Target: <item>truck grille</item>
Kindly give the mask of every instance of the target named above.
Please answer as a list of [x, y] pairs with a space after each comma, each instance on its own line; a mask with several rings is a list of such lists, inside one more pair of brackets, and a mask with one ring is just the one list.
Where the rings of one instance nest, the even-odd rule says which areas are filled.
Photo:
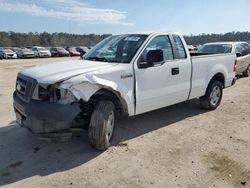
[[17, 78], [16, 85], [16, 92], [18, 97], [25, 102], [29, 102], [32, 97], [33, 93], [34, 90], [37, 83], [36, 80], [33, 79], [22, 75], [20, 73]]

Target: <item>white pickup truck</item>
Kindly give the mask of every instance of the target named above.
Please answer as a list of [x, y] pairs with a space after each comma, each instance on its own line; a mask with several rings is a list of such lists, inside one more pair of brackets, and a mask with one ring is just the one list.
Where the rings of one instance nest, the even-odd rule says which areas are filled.
[[16, 88], [14, 95], [14, 108], [18, 124], [27, 128], [36, 134], [60, 132], [75, 127], [87, 128], [90, 144], [97, 149], [104, 150], [108, 148], [114, 133], [117, 117], [120, 114], [124, 116], [133, 116], [195, 98], [199, 98], [202, 107], [209, 110], [215, 110], [219, 105], [222, 98], [223, 88], [231, 86], [235, 83], [236, 56], [234, 54], [198, 55], [191, 57], [183, 37], [176, 33], [153, 33], [149, 34], [134, 34], [111, 36], [102, 41], [84, 56], [84, 60], [75, 60], [39, 66], [20, 72], [17, 77]]

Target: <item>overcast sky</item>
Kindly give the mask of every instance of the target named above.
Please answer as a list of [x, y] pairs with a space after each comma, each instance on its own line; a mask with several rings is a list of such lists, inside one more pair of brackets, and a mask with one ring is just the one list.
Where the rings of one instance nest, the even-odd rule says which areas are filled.
[[177, 31], [186, 34], [215, 33], [223, 33], [233, 31], [250, 31], [250, 0], [152, 0], [83, 0], [42, 0], [38, 1], [30, 0], [0, 0], [0, 31], [30, 32], [58, 32], [77, 33], [81, 34], [86, 33], [108, 34], [145, 32], [158, 31]]

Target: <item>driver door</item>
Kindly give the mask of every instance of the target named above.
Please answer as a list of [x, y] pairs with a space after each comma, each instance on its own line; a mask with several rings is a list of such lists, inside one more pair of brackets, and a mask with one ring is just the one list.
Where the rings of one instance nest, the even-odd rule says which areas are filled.
[[[167, 35], [159, 35], [152, 39], [142, 53], [138, 60], [144, 62], [146, 61], [147, 52], [151, 50], [161, 49], [163, 52], [164, 58], [163, 62], [156, 62], [153, 67], [143, 68], [145, 69], [139, 68], [135, 62], [136, 90], [136, 114], [139, 114], [156, 109], [157, 109], [180, 102], [187, 100], [190, 87], [190, 82], [191, 66], [187, 59], [176, 59], [174, 55], [174, 49], [169, 36]], [[183, 68], [187, 68], [187, 71], [181, 70]], [[183, 79], [187, 79], [187, 80], [183, 82]]]

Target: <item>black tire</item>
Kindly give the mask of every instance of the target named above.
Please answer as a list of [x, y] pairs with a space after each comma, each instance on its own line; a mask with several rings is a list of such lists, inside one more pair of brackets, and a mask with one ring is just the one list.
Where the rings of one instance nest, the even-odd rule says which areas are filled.
[[249, 64], [247, 70], [243, 72], [243, 76], [245, 77], [249, 77], [250, 75], [250, 66]]
[[[95, 107], [93, 112], [92, 113], [90, 121], [88, 134], [89, 142], [93, 147], [99, 150], [105, 150], [109, 147], [112, 140], [114, 134], [116, 117], [115, 107], [112, 101], [100, 101]], [[112, 121], [114, 121], [110, 123], [114, 125], [113, 126], [112, 133], [108, 134], [108, 133], [110, 129], [108, 129], [109, 125], [109, 119], [112, 115], [114, 116]]]
[[[208, 110], [215, 110], [220, 104], [222, 98], [223, 92], [223, 88], [222, 83], [216, 80], [212, 80], [214, 81], [211, 81], [208, 87], [204, 96], [200, 97], [199, 102], [200, 100], [200, 106], [205, 109]], [[217, 93], [213, 93], [217, 95], [213, 98], [213, 96], [211, 96], [214, 91], [215, 89], [216, 91], [214, 92], [219, 92]], [[214, 99], [215, 97], [216, 99], [216, 100]]]

